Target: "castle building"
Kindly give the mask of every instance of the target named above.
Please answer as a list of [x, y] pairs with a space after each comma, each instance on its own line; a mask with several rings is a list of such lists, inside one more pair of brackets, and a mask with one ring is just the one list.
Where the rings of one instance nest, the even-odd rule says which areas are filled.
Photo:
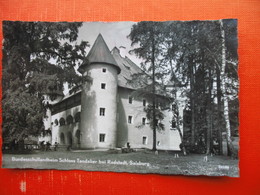
[[[79, 72], [90, 79], [82, 84], [82, 89], [74, 93], [65, 96], [57, 95], [56, 99], [51, 101], [48, 96], [45, 97], [52, 106], [47, 112], [48, 116], [44, 123], [46, 127], [51, 130], [51, 142], [53, 146], [56, 141], [59, 145], [70, 146], [76, 149], [94, 149], [103, 148], [108, 149], [125, 147], [128, 142], [132, 148], [147, 148], [151, 149], [153, 144], [153, 132], [146, 117], [144, 109], [149, 103], [145, 98], [139, 97], [132, 97], [131, 93], [135, 90], [128, 82], [132, 74], [139, 73], [143, 71], [127, 57], [121, 57], [119, 48], [114, 47], [111, 52], [100, 33], [95, 42], [81, 66], [79, 68]], [[172, 125], [172, 120], [173, 116], [172, 111], [169, 109], [164, 111], [164, 117], [163, 122], [165, 129], [157, 132], [157, 149], [166, 150], [180, 150], [179, 146], [181, 142], [180, 134]]]

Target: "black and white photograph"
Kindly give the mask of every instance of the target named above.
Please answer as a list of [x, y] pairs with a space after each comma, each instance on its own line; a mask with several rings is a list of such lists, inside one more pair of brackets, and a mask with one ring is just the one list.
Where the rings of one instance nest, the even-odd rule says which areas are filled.
[[237, 19], [220, 19], [219, 20], [114, 22], [41, 22], [3, 21], [2, 102], [2, 168], [78, 170], [111, 172], [148, 173], [172, 175], [209, 176], [220, 176], [239, 177], [239, 94]]

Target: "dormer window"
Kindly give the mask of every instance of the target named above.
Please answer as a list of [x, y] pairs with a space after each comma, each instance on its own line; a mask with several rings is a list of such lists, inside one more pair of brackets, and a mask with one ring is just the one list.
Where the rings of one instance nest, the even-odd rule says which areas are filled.
[[130, 67], [126, 65], [123, 63], [124, 67], [128, 69], [129, 71], [130, 69]]

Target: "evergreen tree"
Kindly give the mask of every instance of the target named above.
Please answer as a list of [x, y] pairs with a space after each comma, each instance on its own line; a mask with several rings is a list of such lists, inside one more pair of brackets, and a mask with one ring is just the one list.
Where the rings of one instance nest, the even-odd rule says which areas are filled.
[[[169, 72], [171, 80], [174, 84], [176, 89], [182, 93], [184, 97], [186, 96], [188, 105], [185, 107], [189, 109], [190, 118], [189, 127], [191, 133], [189, 137], [192, 145], [199, 143], [202, 138], [206, 141], [207, 153], [212, 152], [212, 143], [213, 137], [216, 137], [216, 132], [218, 132], [219, 151], [222, 152], [222, 133], [224, 128], [223, 107], [223, 93], [220, 87], [221, 78], [220, 77], [220, 71], [222, 55], [220, 29], [218, 21], [193, 21], [189, 22], [169, 22], [164, 33], [165, 35], [165, 49], [163, 55], [165, 64], [169, 64]], [[225, 74], [230, 82], [225, 83], [230, 85], [225, 93], [229, 96], [237, 97], [237, 52], [236, 29], [236, 23], [232, 20], [225, 20], [225, 32], [228, 38], [224, 41], [227, 47], [226, 54], [230, 63], [226, 67]], [[217, 101], [217, 111], [215, 104]]]
[[50, 94], [52, 99], [58, 94], [62, 92], [64, 82], [68, 82], [71, 87], [80, 84], [81, 78], [76, 72], [74, 67], [78, 65], [85, 56], [85, 49], [88, 45], [87, 41], [76, 44], [79, 28], [83, 24], [79, 23], [70, 23], [62, 22], [58, 23], [38, 22], [21, 22], [3, 21], [4, 42], [3, 46], [3, 96], [2, 100], [3, 110], [3, 138], [21, 138], [25, 135], [38, 135], [43, 128], [43, 117], [45, 117], [45, 108], [43, 102], [43, 94]]
[[143, 59], [144, 63], [141, 64], [144, 73], [137, 74], [133, 75], [132, 79], [137, 85], [137, 91], [134, 93], [139, 96], [145, 97], [153, 103], [145, 109], [147, 116], [147, 118], [150, 122], [151, 127], [153, 131], [153, 150], [156, 151], [156, 131], [164, 129], [164, 125], [160, 122], [164, 117], [161, 111], [157, 105], [160, 104], [166, 104], [166, 102], [162, 100], [161, 95], [165, 94], [161, 85], [159, 81], [163, 81], [164, 73], [164, 68], [165, 68], [161, 62], [162, 58], [161, 54], [162, 50], [162, 44], [164, 39], [163, 35], [162, 30], [164, 24], [160, 22], [146, 22], [140, 22], [134, 25], [133, 26], [130, 33], [128, 37], [132, 42], [132, 46], [137, 45], [131, 52], [135, 53], [139, 58]]

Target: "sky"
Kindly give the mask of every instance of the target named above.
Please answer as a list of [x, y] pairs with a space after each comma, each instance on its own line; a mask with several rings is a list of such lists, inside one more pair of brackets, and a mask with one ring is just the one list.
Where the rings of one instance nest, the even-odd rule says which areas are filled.
[[[90, 50], [94, 43], [99, 33], [102, 35], [110, 50], [112, 50], [115, 46], [118, 48], [120, 49], [120, 53], [123, 57], [126, 55], [134, 62], [138, 65], [140, 64], [141, 60], [137, 58], [133, 55], [130, 55], [128, 52], [132, 49], [131, 45], [131, 41], [127, 37], [130, 33], [132, 25], [136, 23], [134, 22], [84, 22], [82, 27], [79, 29], [79, 33], [78, 42], [81, 42], [82, 40], [87, 41], [91, 44], [89, 48], [87, 48], [87, 54], [89, 50]], [[121, 46], [125, 47], [125, 49], [123, 48], [119, 48]]]

